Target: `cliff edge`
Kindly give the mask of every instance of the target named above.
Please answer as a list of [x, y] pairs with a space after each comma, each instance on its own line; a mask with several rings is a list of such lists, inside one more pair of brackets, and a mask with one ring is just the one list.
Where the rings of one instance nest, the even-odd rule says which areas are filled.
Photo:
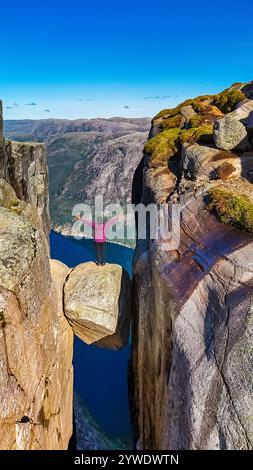
[[72, 434], [73, 370], [72, 366], [73, 346], [73, 332], [64, 315], [62, 303], [64, 281], [67, 274], [66, 267], [60, 263], [50, 266], [48, 241], [49, 227], [47, 170], [44, 147], [40, 145], [20, 144], [5, 140], [2, 136], [2, 116], [0, 116], [0, 182], [0, 348], [1, 352], [0, 393], [1, 401], [0, 424], [0, 448], [7, 450], [32, 450], [66, 449]]
[[[94, 343], [109, 348], [120, 348], [128, 342], [130, 323], [130, 280], [128, 274], [118, 265], [97, 266], [93, 263], [83, 263], [72, 270], [59, 261], [50, 259], [48, 240], [50, 226], [48, 208], [48, 182], [45, 147], [41, 144], [30, 144], [7, 141], [2, 137], [2, 120], [0, 114], [0, 352], [0, 397], [1, 401], [0, 422], [0, 450], [67, 450], [73, 429], [73, 332], [89, 344]], [[82, 441], [89, 447], [94, 433], [86, 427], [82, 432]]]
[[252, 393], [253, 285], [253, 200], [252, 196], [253, 178], [253, 82], [246, 84], [236, 84], [215, 96], [204, 96], [188, 100], [175, 108], [162, 111], [153, 120], [149, 140], [145, 147], [143, 179], [135, 182], [142, 185], [141, 201], [146, 205], [151, 202], [168, 204], [177, 203], [181, 205], [180, 242], [177, 248], [167, 249], [160, 240], [139, 241], [136, 251], [134, 273], [134, 314], [132, 371], [136, 441], [139, 449], [253, 449]]

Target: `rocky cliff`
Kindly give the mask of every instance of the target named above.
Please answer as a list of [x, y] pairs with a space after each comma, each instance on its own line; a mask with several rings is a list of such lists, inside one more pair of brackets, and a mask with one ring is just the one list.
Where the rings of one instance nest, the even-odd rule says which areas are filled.
[[[72, 432], [73, 412], [73, 331], [70, 324], [74, 324], [74, 331], [78, 330], [78, 335], [88, 343], [97, 342], [101, 345], [109, 348], [120, 347], [128, 340], [130, 316], [130, 280], [120, 266], [111, 265], [98, 268], [94, 263], [86, 263], [72, 270], [59, 261], [49, 259], [48, 233], [49, 228], [47, 164], [43, 144], [29, 144], [6, 141], [0, 132], [0, 351], [0, 397], [1, 401], [0, 422], [0, 449], [15, 450], [32, 450], [67, 449]], [[89, 429], [87, 422], [82, 432], [82, 441], [91, 446], [91, 436], [100, 436]], [[72, 317], [69, 324], [65, 312]], [[2, 130], [2, 120], [0, 115], [0, 131]], [[99, 302], [95, 300], [99, 291]], [[83, 314], [80, 319], [80, 305]], [[89, 285], [87, 290], [80, 288]], [[92, 315], [92, 326], [90, 319], [90, 311]]]
[[62, 286], [57, 273], [51, 273], [49, 259], [45, 255], [47, 251], [47, 242], [41, 231], [34, 226], [27, 218], [16, 214], [7, 209], [0, 208], [0, 314], [1, 318], [0, 333], [1, 363], [0, 387], [2, 404], [0, 417], [1, 449], [66, 449], [72, 432], [72, 405], [73, 383], [72, 360], [73, 333], [62, 312]]
[[[45, 147], [40, 144], [35, 144], [14, 142], [5, 139], [1, 136], [2, 146], [2, 151], [0, 151], [0, 177], [8, 181], [15, 191], [18, 198], [34, 206], [37, 210], [41, 224], [41, 227], [45, 234], [48, 234], [50, 226], [49, 215], [48, 177], [48, 172], [45, 153]], [[0, 118], [2, 122], [2, 114]]]
[[[160, 240], [139, 241], [136, 251], [134, 273], [134, 311], [132, 372], [134, 404], [134, 417], [137, 447], [145, 449], [253, 449], [252, 391], [253, 289], [253, 200], [252, 193], [253, 147], [252, 143], [253, 82], [245, 85], [237, 84], [215, 96], [203, 96], [183, 103], [174, 109], [166, 109], [153, 119], [149, 140], [145, 147], [143, 181], [136, 177], [135, 186], [142, 185], [142, 203], [181, 203], [180, 244], [171, 250]], [[134, 188], [134, 194], [138, 194], [138, 189]]]
[[0, 424], [0, 449], [66, 449], [72, 432], [72, 413], [73, 379], [72, 361], [73, 347], [73, 332], [64, 316], [62, 307], [64, 272], [60, 263], [50, 266], [48, 243], [49, 218], [48, 213], [47, 171], [44, 148], [40, 145], [30, 145], [7, 142], [1, 136], [0, 173], [5, 179], [0, 179], [0, 342], [1, 358], [0, 389], [1, 401]]

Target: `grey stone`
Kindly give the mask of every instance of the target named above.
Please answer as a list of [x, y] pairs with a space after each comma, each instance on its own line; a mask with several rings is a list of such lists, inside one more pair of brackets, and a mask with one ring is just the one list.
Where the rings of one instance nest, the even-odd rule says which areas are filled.
[[247, 150], [249, 144], [248, 140], [247, 131], [245, 127], [237, 118], [230, 115], [227, 115], [222, 118], [216, 121], [214, 125], [214, 138], [215, 144], [219, 149], [226, 150], [234, 150], [232, 149], [241, 150]]
[[64, 306], [65, 314], [73, 328], [75, 334], [87, 344], [95, 343], [100, 346], [117, 349], [127, 344], [129, 336], [130, 320], [130, 280], [128, 274], [120, 265], [108, 264], [104, 266], [98, 266], [92, 262], [88, 262], [79, 265], [71, 272], [65, 284], [64, 293]]

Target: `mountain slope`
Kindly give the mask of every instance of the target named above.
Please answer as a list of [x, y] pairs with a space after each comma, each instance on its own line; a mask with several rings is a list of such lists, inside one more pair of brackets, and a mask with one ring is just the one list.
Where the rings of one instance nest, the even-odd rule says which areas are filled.
[[4, 121], [4, 135], [9, 138], [20, 141], [38, 141], [46, 143], [48, 154], [50, 205], [50, 209], [53, 228], [64, 233], [70, 233], [72, 219], [72, 210], [75, 204], [91, 202], [92, 206], [96, 194], [104, 195], [104, 204], [120, 201], [124, 206], [131, 198], [132, 183], [134, 171], [142, 158], [143, 147], [148, 135], [151, 121], [147, 118], [138, 119], [112, 118], [108, 119], [75, 120], [73, 121], [61, 119], [8, 121]]

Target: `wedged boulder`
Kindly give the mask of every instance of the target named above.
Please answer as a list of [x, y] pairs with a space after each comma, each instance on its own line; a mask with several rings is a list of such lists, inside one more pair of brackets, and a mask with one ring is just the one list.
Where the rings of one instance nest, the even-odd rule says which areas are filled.
[[73, 269], [66, 281], [64, 289], [64, 309], [66, 317], [73, 328], [75, 334], [87, 344], [96, 344], [100, 346], [114, 349], [118, 349], [127, 344], [129, 338], [131, 303], [131, 287], [129, 277], [127, 273], [121, 266], [113, 264], [107, 264], [104, 266], [98, 266], [93, 262], [88, 262], [79, 265]]
[[227, 115], [222, 118], [216, 121], [214, 125], [214, 140], [215, 144], [219, 149], [226, 150], [230, 150], [234, 149], [239, 150], [247, 150], [249, 144], [248, 139], [247, 131], [244, 125], [236, 117], [229, 115]]

